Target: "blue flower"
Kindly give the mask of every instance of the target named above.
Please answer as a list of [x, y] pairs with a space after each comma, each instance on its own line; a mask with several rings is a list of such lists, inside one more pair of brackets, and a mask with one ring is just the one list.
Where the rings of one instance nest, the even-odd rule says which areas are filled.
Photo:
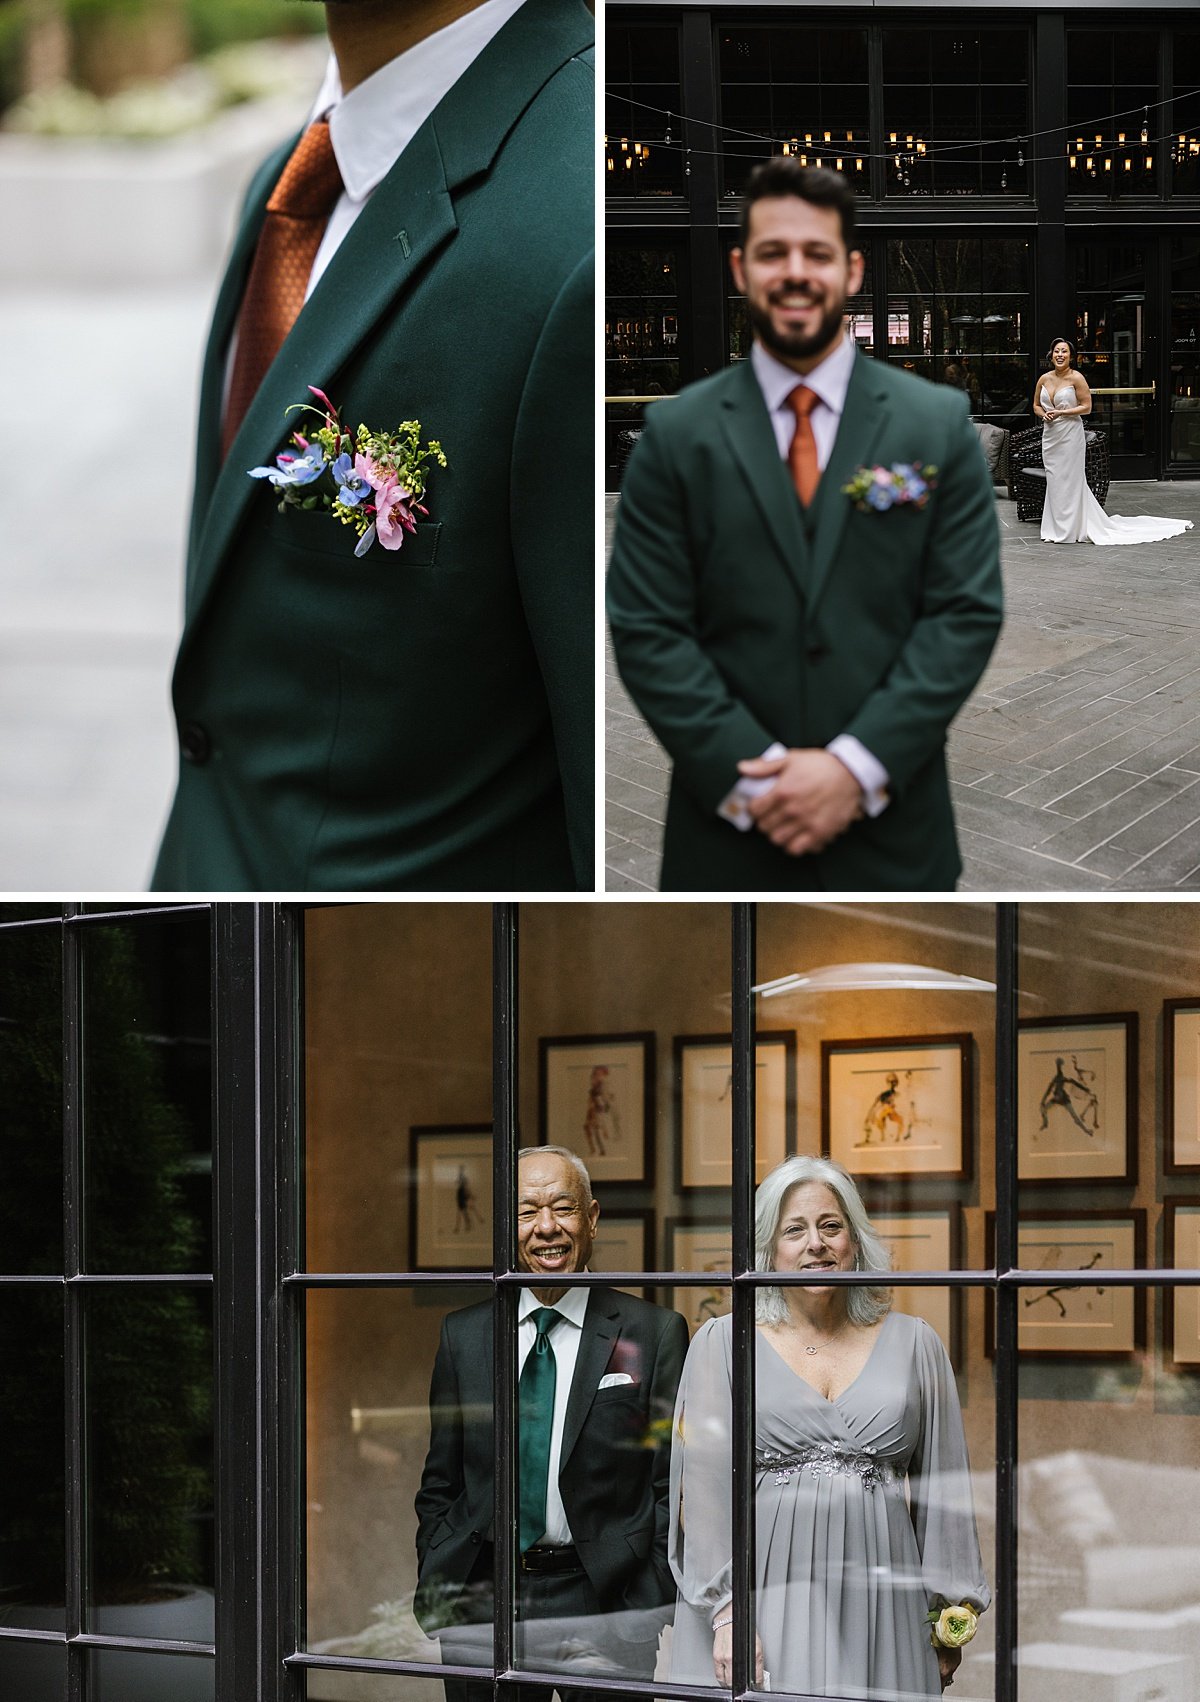
[[343, 453], [330, 465], [330, 471], [339, 488], [338, 498], [344, 506], [355, 507], [371, 494], [372, 488], [366, 479], [355, 471], [355, 463], [349, 453]]
[[895, 494], [892, 488], [876, 484], [872, 484], [865, 495], [868, 505], [877, 511], [885, 511], [892, 506]]
[[313, 482], [325, 472], [327, 465], [322, 449], [314, 444], [302, 453], [286, 450], [277, 457], [275, 468], [261, 467], [250, 470], [249, 476], [260, 479], [265, 478], [278, 488], [307, 485]]
[[359, 540], [354, 552], [355, 557], [363, 557], [376, 541], [377, 531], [376, 527], [373, 523]]

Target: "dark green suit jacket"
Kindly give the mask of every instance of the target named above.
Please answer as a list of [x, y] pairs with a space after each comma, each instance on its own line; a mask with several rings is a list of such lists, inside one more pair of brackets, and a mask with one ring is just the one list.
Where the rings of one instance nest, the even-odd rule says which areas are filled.
[[[752, 367], [742, 363], [651, 407], [623, 485], [609, 576], [609, 610], [617, 661], [631, 695], [674, 761], [661, 873], [663, 890], [949, 890], [961, 871], [944, 760], [946, 729], [985, 668], [1002, 620], [999, 542], [991, 484], [963, 395], [859, 356], [829, 465], [807, 514], [798, 502]], [[742, 834], [714, 813], [737, 779], [737, 763], [779, 740], [789, 747], [824, 746], [839, 733], [853, 734], [889, 771], [892, 802], [877, 819], [859, 821], [819, 855], [791, 858], [756, 830]], [[940, 469], [936, 490], [925, 508], [860, 513], [840, 490], [859, 466], [895, 462], [933, 464]]]
[[[527, 0], [436, 108], [368, 202], [309, 299], [255, 398], [224, 467], [219, 460], [220, 413], [228, 347], [268, 198], [295, 141], [280, 149], [255, 178], [216, 309], [204, 370], [185, 620], [172, 691], [184, 759], [153, 885], [181, 890], [592, 889], [594, 430], [593, 417], [593, 19], [580, 0]], [[449, 457], [428, 483], [429, 518], [396, 554], [377, 546], [356, 561], [354, 532], [323, 512], [279, 514], [273, 489], [246, 476], [282, 449], [310, 384], [327, 391], [348, 426], [385, 430], [414, 417]]]

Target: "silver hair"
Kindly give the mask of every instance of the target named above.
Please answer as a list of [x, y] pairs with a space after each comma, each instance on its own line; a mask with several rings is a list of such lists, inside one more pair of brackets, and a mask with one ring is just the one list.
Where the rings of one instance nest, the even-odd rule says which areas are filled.
[[562, 1157], [568, 1161], [575, 1170], [584, 1190], [584, 1203], [589, 1205], [593, 1198], [591, 1178], [585, 1163], [577, 1153], [563, 1145], [546, 1145], [523, 1148], [518, 1152], [518, 1162], [531, 1157], [549, 1154]]
[[[820, 1184], [832, 1190], [848, 1223], [855, 1250], [855, 1269], [882, 1273], [892, 1269], [888, 1248], [872, 1226], [854, 1180], [842, 1166], [829, 1159], [795, 1155], [783, 1161], [760, 1183], [755, 1196], [755, 1270], [773, 1270], [773, 1252], [787, 1194], [799, 1184]], [[891, 1308], [891, 1292], [889, 1288], [847, 1285], [847, 1314], [853, 1323], [866, 1326], [878, 1322]], [[786, 1321], [788, 1310], [784, 1289], [764, 1286], [756, 1292], [756, 1319], [763, 1324], [778, 1324]]]

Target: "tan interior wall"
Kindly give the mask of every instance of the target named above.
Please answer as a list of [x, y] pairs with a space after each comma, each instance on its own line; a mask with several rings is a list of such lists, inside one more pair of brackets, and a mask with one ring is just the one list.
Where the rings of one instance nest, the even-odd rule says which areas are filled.
[[[403, 904], [310, 911], [306, 943], [308, 1247], [312, 1268], [404, 1269], [408, 1260], [407, 1133], [412, 1123], [486, 1122], [490, 1103], [490, 914], [487, 906]], [[425, 1450], [425, 1399], [442, 1307], [355, 1291], [313, 1303], [309, 1324], [310, 1615], [313, 1639], [358, 1630], [372, 1604], [401, 1597], [414, 1586], [412, 1499]], [[657, 1035], [657, 1179], [652, 1193], [628, 1187], [603, 1192], [609, 1210], [653, 1203], [660, 1228], [655, 1257], [663, 1258], [662, 1221], [685, 1210], [672, 1185], [672, 1036], [727, 1029], [731, 920], [724, 904], [529, 904], [522, 909], [519, 1113], [525, 1140], [537, 1138], [537, 1036], [650, 1029]], [[1030, 905], [1022, 908], [1022, 1013], [1030, 1016], [1135, 1009], [1139, 1012], [1140, 1175], [1136, 1188], [1029, 1190], [1029, 1206], [1135, 1205], [1147, 1210], [1151, 1246], [1161, 1258], [1161, 1000], [1200, 992], [1200, 914], [1186, 905]], [[799, 1148], [817, 1150], [821, 1039], [971, 1031], [975, 1035], [974, 1164], [970, 1182], [909, 1185], [895, 1200], [955, 1199], [964, 1206], [964, 1265], [984, 1265], [984, 1212], [993, 1205], [993, 1007], [989, 995], [940, 992], [809, 996], [767, 1009], [763, 1026], [796, 1030]], [[993, 914], [987, 904], [762, 905], [758, 923], [759, 980], [822, 964], [885, 960], [922, 963], [987, 979], [994, 977]], [[1035, 1367], [1023, 1383], [1021, 1454], [1027, 1461], [1071, 1447], [1140, 1460], [1194, 1462], [1200, 1455], [1200, 1416], [1168, 1411], [1152, 1356], [1114, 1374], [1085, 1363]], [[983, 1295], [967, 1297], [962, 1388], [974, 1465], [986, 1470], [993, 1457], [992, 1378], [983, 1350]], [[385, 1437], [353, 1434], [350, 1409], [374, 1405], [407, 1411], [400, 1431]], [[1200, 1192], [1187, 1177], [1166, 1179], [1170, 1194]], [[1152, 1303], [1149, 1344], [1161, 1338]], [[723, 1209], [723, 1195], [693, 1210]]]

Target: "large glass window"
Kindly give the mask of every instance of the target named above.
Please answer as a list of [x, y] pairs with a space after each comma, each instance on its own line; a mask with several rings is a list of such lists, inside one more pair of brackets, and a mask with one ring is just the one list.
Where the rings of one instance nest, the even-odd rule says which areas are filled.
[[888, 239], [888, 359], [920, 376], [961, 389], [968, 395], [973, 416], [1012, 425], [1027, 416], [1033, 366], [1029, 342], [1032, 326], [1030, 283], [1031, 245], [1027, 237], [909, 237]]
[[624, 24], [611, 20], [606, 25], [606, 91], [605, 182], [607, 195], [625, 197], [679, 197], [685, 190], [678, 28], [674, 25]]
[[1171, 132], [1169, 144], [1172, 166], [1172, 190], [1174, 194], [1195, 195], [1200, 192], [1200, 87], [1200, 29], [1174, 31], [1172, 45], [1174, 69]]
[[1170, 238], [1171, 315], [1170, 360], [1171, 402], [1170, 455], [1173, 462], [1200, 462], [1200, 236], [1189, 235]]
[[806, 163], [842, 170], [859, 188], [869, 184], [869, 134], [867, 37], [866, 29], [736, 25], [718, 28], [718, 38], [725, 193], [739, 193], [752, 166], [780, 150]]
[[1157, 194], [1156, 165], [1162, 143], [1163, 123], [1158, 84], [1158, 31], [1153, 29], [1114, 29], [1072, 28], [1067, 33], [1067, 135], [1068, 192], [1075, 196], [1116, 197], [1125, 194]]
[[1101, 238], [1077, 239], [1071, 242], [1076, 291], [1076, 339], [1080, 369], [1095, 391], [1089, 425], [1107, 430], [1111, 454], [1144, 455], [1150, 451], [1155, 420], [1147, 362], [1149, 246], [1144, 242]]
[[886, 193], [890, 197], [945, 195], [1023, 195], [1029, 192], [1032, 149], [1024, 138], [1029, 130], [1029, 33], [1023, 29], [977, 29], [969, 27], [917, 29], [907, 26], [882, 29], [884, 123]]

